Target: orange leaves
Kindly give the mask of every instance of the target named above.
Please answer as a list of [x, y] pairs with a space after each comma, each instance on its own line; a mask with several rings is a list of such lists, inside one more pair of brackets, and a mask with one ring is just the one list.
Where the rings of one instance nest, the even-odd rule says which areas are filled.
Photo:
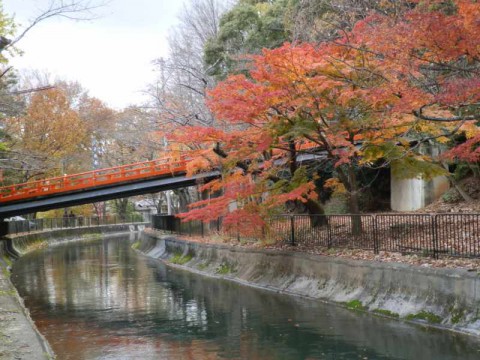
[[[293, 180], [296, 172], [294, 163], [299, 155], [313, 155], [302, 144], [314, 144], [318, 152], [336, 166], [338, 173], [349, 167], [370, 165], [380, 160], [386, 164], [410, 151], [409, 135], [426, 136], [445, 142], [444, 134], [455, 129], [458, 123], [442, 124], [418, 120], [420, 108], [425, 115], [457, 116], [472, 113], [471, 107], [480, 101], [479, 88], [478, 61], [480, 49], [480, 4], [472, 0], [454, 0], [447, 2], [436, 0], [422, 0], [416, 8], [394, 17], [374, 13], [356, 25], [345, 37], [334, 42], [319, 44], [289, 44], [252, 56], [250, 75], [233, 75], [209, 92], [208, 105], [225, 131], [206, 129], [183, 134], [179, 141], [198, 144], [194, 148], [203, 150], [202, 156], [209, 159], [206, 149], [219, 145], [223, 153], [217, 164], [223, 171], [223, 178], [206, 187], [213, 191], [224, 190], [221, 196], [199, 204], [209, 217], [211, 213], [228, 214], [227, 208], [234, 202], [238, 208], [231, 219], [271, 207], [277, 207], [289, 201], [307, 201], [316, 197], [313, 184], [306, 177], [297, 183]], [[461, 130], [466, 132], [471, 141], [465, 148], [476, 154], [478, 141], [476, 127], [464, 125]], [[356, 188], [346, 176], [342, 176], [343, 190]], [[197, 171], [210, 165], [200, 160], [192, 166]], [[327, 185], [340, 190], [340, 184], [331, 182]], [[198, 211], [195, 216], [202, 217]]]
[[77, 150], [77, 146], [85, 139], [86, 133], [86, 125], [80, 118], [77, 112], [70, 108], [69, 101], [63, 92], [58, 89], [52, 89], [34, 94], [25, 116], [9, 120], [12, 124], [16, 124], [15, 128], [19, 131], [14, 135], [22, 142], [22, 146], [25, 150], [46, 158], [57, 159], [72, 154]]
[[313, 181], [311, 182], [305, 183], [298, 186], [294, 189], [285, 193], [276, 195], [268, 199], [268, 203], [269, 207], [276, 207], [283, 206], [286, 202], [291, 201], [297, 201], [305, 203], [309, 200], [315, 200], [318, 198], [318, 194], [315, 191], [315, 185]]

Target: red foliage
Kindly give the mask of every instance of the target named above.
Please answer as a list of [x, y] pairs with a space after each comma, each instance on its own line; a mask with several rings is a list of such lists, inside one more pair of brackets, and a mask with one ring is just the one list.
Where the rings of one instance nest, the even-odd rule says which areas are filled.
[[[285, 45], [252, 57], [250, 76], [236, 75], [230, 77], [209, 92], [208, 105], [222, 126], [218, 128], [192, 128], [175, 138], [195, 149], [194, 155], [208, 160], [196, 163], [194, 171], [200, 171], [208, 166], [218, 166], [223, 172], [223, 179], [204, 185], [216, 197], [196, 203], [183, 218], [207, 221], [225, 215], [228, 224], [242, 220], [257, 224], [255, 219], [288, 201], [306, 201], [317, 196], [311, 179], [290, 174], [290, 181], [279, 181], [278, 173], [298, 168], [292, 165], [300, 153], [308, 154], [314, 146], [335, 164], [339, 178], [347, 193], [355, 193], [357, 189], [351, 168], [378, 161], [397, 161], [413, 156], [405, 136], [414, 131], [437, 137], [452, 129], [457, 123], [419, 122], [418, 116], [428, 114], [453, 119], [480, 100], [478, 65], [480, 54], [480, 4], [472, 0], [454, 0], [455, 11], [447, 11], [444, 1], [426, 0], [404, 15], [395, 18], [375, 13], [357, 24], [351, 32], [338, 41], [320, 44]], [[469, 155], [463, 159], [478, 159], [477, 136], [453, 152], [453, 157], [459, 157], [459, 151]], [[219, 144], [223, 153], [222, 158], [210, 150]], [[396, 151], [386, 150], [385, 143], [396, 147]], [[233, 206], [238, 210], [228, 211]]]

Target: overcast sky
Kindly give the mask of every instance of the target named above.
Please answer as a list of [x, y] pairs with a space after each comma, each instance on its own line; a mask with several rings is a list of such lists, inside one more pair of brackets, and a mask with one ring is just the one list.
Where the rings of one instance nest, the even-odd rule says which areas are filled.
[[[183, 6], [184, 0], [108, 0], [108, 5], [96, 11], [100, 18], [90, 21], [76, 22], [59, 18], [49, 19], [35, 27], [17, 46], [24, 51], [24, 56], [12, 58], [11, 62], [18, 70], [31, 69], [44, 70], [63, 79], [79, 81], [84, 88], [88, 89], [91, 96], [97, 97], [113, 107], [119, 109], [142, 101], [141, 90], [156, 77], [151, 62], [157, 58], [168, 55], [167, 37], [169, 29], [177, 23], [177, 16]], [[5, 12], [14, 16], [21, 30], [53, 0], [3, 0]]]

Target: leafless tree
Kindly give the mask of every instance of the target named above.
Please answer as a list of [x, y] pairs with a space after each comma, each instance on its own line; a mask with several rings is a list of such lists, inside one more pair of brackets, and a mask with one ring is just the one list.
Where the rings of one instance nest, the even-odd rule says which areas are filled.
[[3, 48], [7, 49], [13, 47], [21, 40], [35, 27], [40, 23], [55, 17], [60, 17], [72, 20], [79, 21], [91, 20], [98, 17], [97, 11], [107, 3], [107, 1], [93, 0], [50, 0], [50, 1], [47, 7], [43, 9], [39, 9], [38, 13], [20, 33]]
[[213, 123], [213, 116], [205, 106], [206, 90], [214, 85], [214, 79], [208, 75], [208, 69], [204, 67], [203, 52], [205, 44], [209, 39], [217, 35], [220, 17], [233, 3], [228, 0], [191, 0], [184, 8], [179, 17], [179, 25], [172, 29], [169, 39], [170, 54], [168, 58], [162, 58], [155, 61], [155, 65], [159, 74], [156, 82], [149, 87], [148, 91], [152, 100], [150, 104], [151, 109], [155, 112], [160, 123], [164, 122], [173, 123], [177, 125], [203, 125], [207, 126]]

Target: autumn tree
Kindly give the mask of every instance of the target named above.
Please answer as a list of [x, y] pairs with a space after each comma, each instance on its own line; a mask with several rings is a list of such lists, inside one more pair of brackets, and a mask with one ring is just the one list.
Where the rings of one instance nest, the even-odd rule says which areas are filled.
[[366, 18], [374, 12], [393, 18], [397, 18], [403, 14], [408, 10], [415, 6], [415, 2], [408, 0], [387, 0], [383, 1], [373, 0], [291, 0], [288, 19], [292, 19], [286, 25], [291, 35], [291, 41], [296, 42], [306, 42], [315, 43], [334, 40], [343, 37], [345, 33], [351, 31], [357, 22]]
[[[437, 161], [416, 151], [423, 143], [447, 142], [450, 136], [460, 130], [474, 135], [477, 131], [474, 123], [478, 118], [478, 61], [478, 25], [479, 6], [475, 1], [459, 0], [452, 2], [453, 7], [440, 1], [425, 1], [413, 9], [394, 16], [377, 12], [359, 22], [342, 38], [320, 44], [285, 45], [252, 57], [252, 67], [248, 75], [233, 75], [211, 91], [210, 107], [216, 116], [229, 124], [230, 131], [223, 132], [213, 129], [196, 132], [195, 139], [210, 143], [219, 159], [212, 158], [212, 153], [202, 149], [204, 159], [192, 163], [192, 171], [219, 165], [224, 171], [223, 178], [206, 186], [211, 192], [224, 187], [225, 193], [217, 199], [200, 202], [185, 217], [207, 219], [221, 214], [230, 218], [248, 213], [251, 218], [263, 213], [261, 209], [294, 200], [306, 203], [316, 198], [312, 180], [305, 176], [305, 166], [297, 166], [300, 154], [327, 158], [335, 167], [334, 177], [325, 184], [347, 193], [351, 213], [359, 213], [358, 198], [361, 191], [355, 169], [363, 167], [374, 168], [392, 166], [397, 176], [429, 178], [447, 173]], [[286, 181], [279, 176], [289, 170]], [[361, 224], [357, 223], [354, 230], [361, 231]], [[239, 208], [232, 212], [232, 203]], [[231, 132], [231, 124], [238, 126]]]
[[22, 181], [27, 181], [33, 178], [49, 176], [60, 175], [63, 159], [77, 152], [79, 147], [85, 139], [86, 129], [77, 112], [72, 109], [65, 94], [60, 89], [52, 89], [33, 94], [25, 115], [9, 118], [6, 123], [6, 130], [12, 136], [9, 140], [9, 147], [21, 156], [18, 160], [22, 165]]
[[13, 117], [19, 118], [23, 117], [26, 104], [30, 95], [36, 92], [52, 88], [52, 86], [30, 87], [22, 87], [14, 68], [9, 63], [9, 58], [13, 56], [20, 56], [19, 47], [23, 39], [41, 23], [55, 17], [62, 17], [75, 20], [87, 20], [96, 17], [95, 13], [103, 4], [99, 1], [77, 0], [50, 0], [45, 9], [39, 9], [38, 13], [28, 23], [21, 27], [16, 25], [13, 17], [5, 14], [1, 0], [0, 3], [0, 131], [0, 150], [1, 154], [0, 171], [6, 170], [8, 177], [7, 182], [16, 181], [25, 177], [17, 176], [19, 172], [24, 174], [34, 169], [40, 170], [41, 159], [28, 156], [24, 158], [25, 152], [19, 152], [18, 146], [14, 149], [7, 146], [9, 142], [18, 145], [18, 134], [10, 134], [6, 131], [12, 124], [4, 124], [5, 119]]

